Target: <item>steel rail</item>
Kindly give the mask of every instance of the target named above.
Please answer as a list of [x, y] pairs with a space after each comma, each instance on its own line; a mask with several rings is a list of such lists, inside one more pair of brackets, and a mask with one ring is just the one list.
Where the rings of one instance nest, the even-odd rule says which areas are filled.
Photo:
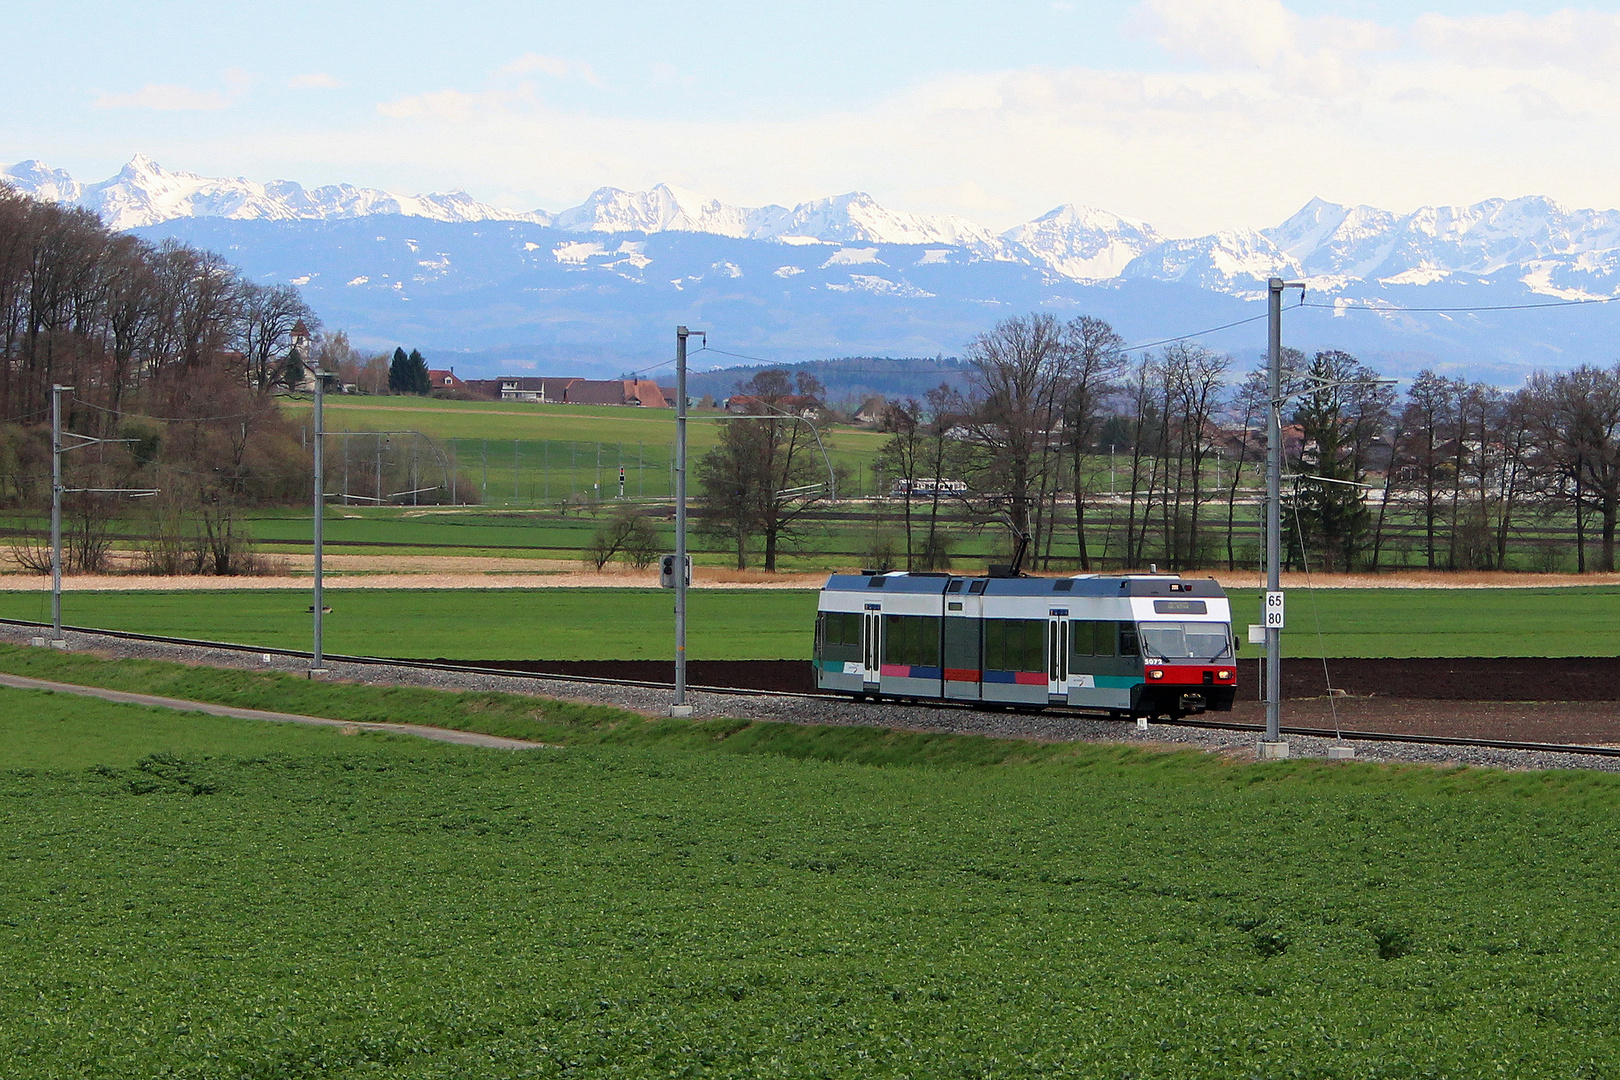
[[[1369, 742], [1402, 742], [1426, 745], [1620, 757], [1620, 746], [1548, 743], [1419, 734], [1284, 726], [1283, 733], [1319, 738]], [[327, 660], [366, 666], [392, 667], [526, 679], [664, 690], [672, 689], [674, 683], [666, 682], [526, 671], [426, 660], [364, 656], [327, 653]], [[64, 625], [64, 631], [129, 640], [307, 660], [309, 651]], [[844, 701], [848, 695], [819, 692], [785, 691], [752, 688], [691, 685], [691, 690], [741, 697], [785, 697], [806, 700]], [[1241, 732], [1264, 731], [1263, 724], [1183, 718], [1157, 722], [1155, 726]], [[1058, 706], [1018, 711], [1073, 718], [1101, 719], [1110, 717], [1106, 712]], [[0, 625], [24, 628], [47, 628], [51, 624], [34, 621], [0, 618]], [[973, 709], [974, 703], [942, 699], [915, 702], [933, 707], [954, 705]], [[883, 703], [902, 706], [909, 702], [893, 697]]]

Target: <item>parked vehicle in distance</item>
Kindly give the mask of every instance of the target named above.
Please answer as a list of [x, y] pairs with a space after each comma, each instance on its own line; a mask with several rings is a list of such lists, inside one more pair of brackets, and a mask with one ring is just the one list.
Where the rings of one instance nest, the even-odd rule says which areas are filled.
[[852, 695], [857, 700], [886, 698], [927, 699], [1033, 707], [1070, 706], [1101, 710], [1120, 717], [1170, 717], [1231, 709], [1236, 691], [1235, 647], [1231, 633], [1229, 600], [1214, 579], [1183, 580], [1177, 575], [1079, 575], [1063, 578], [963, 577], [945, 573], [832, 574], [819, 596], [813, 658], [818, 688]]
[[894, 480], [890, 492], [891, 497], [931, 497], [935, 495], [964, 496], [968, 493], [968, 486], [964, 481], [939, 478], [925, 478], [905, 479]]

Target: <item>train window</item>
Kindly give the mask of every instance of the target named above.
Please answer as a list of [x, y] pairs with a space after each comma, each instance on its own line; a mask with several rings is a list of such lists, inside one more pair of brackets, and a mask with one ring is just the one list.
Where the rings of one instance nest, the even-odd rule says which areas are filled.
[[1072, 620], [1070, 636], [1071, 648], [1071, 667], [1078, 658], [1093, 656], [1093, 631], [1091, 622], [1079, 620]]
[[949, 581], [946, 592], [951, 593], [961, 593], [964, 582], [960, 579]]
[[1183, 659], [1214, 661], [1231, 654], [1230, 636], [1227, 625], [1223, 623], [1144, 622], [1139, 626], [1143, 649], [1151, 657], [1173, 660]]
[[928, 667], [940, 667], [940, 618], [935, 616], [884, 615], [884, 663]]
[[829, 646], [860, 646], [861, 614], [853, 612], [824, 612], [824, 643]]
[[1140, 656], [1137, 631], [1134, 623], [1126, 622], [1118, 622], [1118, 645], [1117, 656]]
[[1046, 620], [989, 619], [984, 621], [984, 666], [989, 670], [1038, 672], [1044, 670], [1046, 647]]
[[1074, 580], [1065, 578], [1054, 581], [1053, 589], [1057, 592], [1067, 592], [1072, 591]]
[[972, 594], [979, 594], [984, 592], [987, 584], [986, 580], [978, 580], [970, 583], [969, 592]]
[[1115, 656], [1116, 623], [1111, 621], [1091, 621], [1074, 620], [1071, 625], [1071, 667], [1082, 658], [1099, 657], [1111, 657]]

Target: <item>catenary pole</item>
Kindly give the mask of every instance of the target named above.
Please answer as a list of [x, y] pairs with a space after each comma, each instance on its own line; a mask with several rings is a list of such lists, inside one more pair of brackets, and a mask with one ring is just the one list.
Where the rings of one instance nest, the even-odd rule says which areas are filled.
[[323, 659], [323, 540], [325, 486], [324, 467], [324, 400], [325, 372], [316, 367], [313, 372], [315, 382], [313, 416], [313, 554], [314, 558], [313, 579], [313, 618], [311, 675], [325, 671]]
[[687, 513], [686, 505], [687, 483], [686, 453], [687, 449], [687, 419], [686, 376], [688, 328], [683, 325], [676, 328], [676, 444], [675, 448], [676, 502], [675, 619], [675, 700], [671, 711], [672, 715], [690, 715], [691, 708], [686, 701], [686, 671]]
[[64, 642], [61, 621], [61, 551], [62, 547], [61, 506], [63, 489], [61, 460], [63, 450], [61, 408], [62, 394], [73, 387], [52, 385], [52, 488], [51, 533], [52, 607], [52, 645], [60, 645]]
[[[1287, 282], [1279, 278], [1268, 280], [1268, 352], [1267, 356], [1268, 414], [1265, 522], [1266, 592], [1280, 593], [1281, 535], [1281, 487], [1284, 446], [1282, 424], [1285, 395], [1282, 383], [1281, 327], [1282, 293], [1289, 288], [1304, 288], [1303, 282]], [[1262, 619], [1265, 624], [1265, 732], [1261, 750], [1262, 757], [1287, 757], [1287, 748], [1280, 735], [1280, 628], [1267, 617], [1268, 605], [1262, 602]]]
[[[1281, 304], [1284, 282], [1278, 277], [1268, 281], [1268, 385], [1267, 486], [1265, 532], [1267, 590], [1274, 592], [1280, 590], [1280, 554], [1282, 431], [1281, 352]], [[1265, 677], [1265, 741], [1272, 743], [1280, 742], [1280, 629], [1268, 626], [1265, 631], [1266, 664]]]

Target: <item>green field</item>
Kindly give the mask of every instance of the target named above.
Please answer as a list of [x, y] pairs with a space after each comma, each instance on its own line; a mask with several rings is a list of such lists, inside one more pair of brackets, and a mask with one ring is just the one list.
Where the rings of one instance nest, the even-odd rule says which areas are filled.
[[272, 752], [308, 754], [348, 751], [356, 741], [369, 745], [404, 742], [408, 737], [370, 732], [346, 736], [331, 728], [285, 724], [253, 723], [202, 714], [112, 703], [81, 697], [0, 687], [0, 770], [31, 769], [81, 769], [96, 765], [131, 766], [153, 754], [194, 757], [252, 757]]
[[[329, 590], [325, 596], [332, 611], [325, 619], [325, 647], [329, 652], [416, 658], [491, 659], [659, 659], [673, 656], [673, 593], [656, 589], [549, 589], [504, 590]], [[245, 591], [228, 592], [65, 593], [62, 618], [68, 624], [293, 649], [310, 647], [311, 619], [306, 591]], [[813, 591], [704, 590], [689, 592], [689, 654], [698, 659], [808, 659], [816, 596]], [[0, 617], [49, 621], [49, 599], [39, 594], [0, 593]]]
[[[363, 490], [377, 447], [363, 432], [416, 431], [432, 440], [432, 446], [397, 437], [382, 450], [390, 459], [415, 454], [426, 483], [440, 483], [444, 468], [434, 465], [434, 448], [452, 462], [459, 475], [457, 495], [492, 505], [542, 506], [570, 499], [610, 499], [617, 494], [618, 470], [625, 468], [627, 497], [666, 498], [673, 492], [671, 467], [675, 433], [674, 410], [500, 402], [458, 402], [409, 397], [327, 399], [324, 423], [331, 436], [330, 491]], [[850, 495], [871, 493], [871, 463], [888, 436], [868, 429], [822, 424], [821, 435], [833, 465], [849, 472], [840, 488]], [[688, 428], [688, 448], [695, 459], [716, 446], [725, 413], [705, 409], [692, 414]], [[285, 404], [284, 411], [293, 422], [309, 426], [312, 406], [307, 401]]]
[[[9, 693], [0, 848], [0, 1054], [7, 1078], [636, 1077], [1599, 1077], [1620, 1070], [1620, 1008], [1608, 897], [1620, 869], [1619, 780], [1595, 773], [1512, 773], [1304, 763], [1235, 766], [1204, 756], [1088, 746], [1026, 748], [1036, 764], [908, 766], [905, 752], [961, 745], [971, 761], [990, 741], [805, 728], [766, 754], [756, 725], [615, 722], [603, 711], [571, 722], [580, 743], [562, 751], [485, 751], [87, 704], [71, 736], [50, 695]], [[127, 683], [207, 693], [208, 671], [103, 663]], [[305, 683], [300, 708], [338, 714], [377, 702], [372, 688]], [[96, 674], [94, 660], [7, 649], [0, 660]], [[481, 715], [542, 710], [540, 703], [475, 694], [460, 709]], [[401, 710], [454, 710], [456, 696], [409, 690]], [[84, 734], [89, 723], [107, 729], [105, 755], [89, 769]], [[862, 748], [882, 744], [894, 765], [857, 764]], [[642, 732], [636, 745], [603, 743], [619, 731]]]
[[[672, 655], [672, 594], [658, 589], [338, 590], [327, 591], [326, 648], [333, 653], [455, 659], [661, 659]], [[1331, 589], [1290, 591], [1285, 657], [1620, 656], [1620, 588], [1595, 586], [1546, 589]], [[309, 595], [298, 590], [296, 591], [71, 592], [64, 594], [64, 620], [67, 624], [294, 649], [309, 648]], [[699, 659], [809, 659], [816, 595], [813, 590], [703, 590], [690, 592], [690, 656]], [[50, 619], [47, 595], [0, 592], [0, 617], [38, 621]], [[1259, 600], [1255, 590], [1231, 590], [1239, 640], [1248, 621], [1258, 621]], [[1240, 644], [1240, 655], [1255, 655], [1256, 647]]]

